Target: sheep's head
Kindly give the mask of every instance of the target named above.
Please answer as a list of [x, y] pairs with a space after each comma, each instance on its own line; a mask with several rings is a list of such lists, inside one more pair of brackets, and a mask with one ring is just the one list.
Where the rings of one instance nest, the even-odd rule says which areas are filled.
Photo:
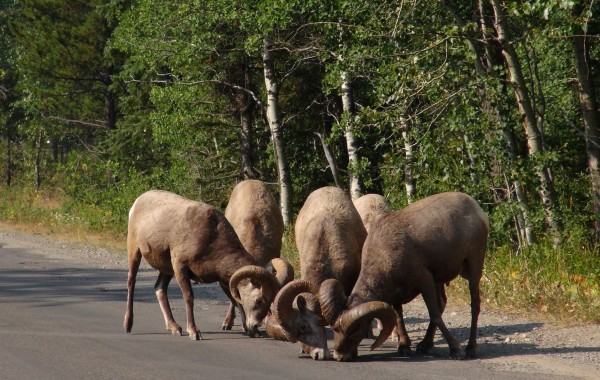
[[320, 303], [324, 316], [334, 331], [334, 358], [339, 361], [349, 361], [356, 358], [358, 345], [367, 336], [372, 320], [376, 318], [381, 321], [383, 327], [380, 334], [372, 345], [370, 350], [373, 350], [382, 344], [388, 338], [396, 324], [396, 313], [390, 305], [383, 302], [375, 301], [362, 303], [350, 309], [345, 309], [346, 299], [339, 281], [331, 279], [323, 282], [319, 292]]
[[[291, 342], [298, 342], [302, 348], [302, 350], [316, 360], [327, 360], [330, 356], [327, 346], [327, 339], [325, 331], [325, 321], [322, 315], [317, 295], [319, 289], [314, 285], [307, 281], [301, 280], [295, 280], [283, 287], [277, 296], [274, 302], [274, 317], [275, 321], [283, 331], [285, 331], [284, 337]], [[277, 332], [276, 327], [271, 330]]]
[[246, 328], [250, 337], [254, 337], [259, 336], [258, 329], [269, 312], [270, 306], [276, 295], [279, 289], [279, 283], [275, 276], [262, 267], [252, 265], [248, 265], [237, 270], [232, 276], [230, 280], [229, 286], [232, 297], [240, 304], [243, 309], [246, 316]]

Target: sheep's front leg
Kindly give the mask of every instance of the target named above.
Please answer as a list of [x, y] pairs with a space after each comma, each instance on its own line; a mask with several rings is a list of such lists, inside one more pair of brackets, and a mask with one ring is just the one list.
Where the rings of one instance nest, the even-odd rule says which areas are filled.
[[180, 286], [186, 307], [187, 325], [187, 331], [191, 340], [198, 340], [202, 339], [201, 335], [195, 324], [194, 314], [193, 310], [194, 304], [194, 297], [191, 285], [191, 280], [188, 273], [188, 269], [182, 266], [173, 265], [175, 272], [175, 276]]
[[[237, 301], [232, 297], [229, 287], [225, 284], [219, 283], [221, 287], [226, 295], [230, 300], [230, 308], [222, 325], [222, 330], [230, 330], [233, 325], [236, 314], [235, 313], [235, 309], [237, 304], [239, 310], [242, 326], [244, 332], [248, 332], [248, 329], [246, 325], [246, 316], [244, 311], [242, 305], [238, 305]], [[227, 329], [226, 326], [231, 326]], [[231, 317], [231, 319], [228, 318]]]
[[235, 310], [236, 305], [232, 302], [231, 301], [227, 313], [223, 321], [222, 326], [222, 330], [231, 330], [234, 324], [235, 319], [236, 315]]
[[394, 306], [397, 316], [396, 326], [393, 332], [397, 336], [398, 344], [397, 348], [399, 355], [404, 357], [412, 355], [411, 346], [411, 342], [409, 337], [407, 333], [403, 317], [403, 312], [402, 305], [397, 305], [399, 306]]
[[170, 282], [173, 276], [170, 274], [160, 273], [155, 284], [155, 293], [159, 303], [165, 321], [166, 329], [170, 331], [174, 335], [182, 335], [182, 329], [175, 321], [173, 317], [167, 294], [167, 289]]

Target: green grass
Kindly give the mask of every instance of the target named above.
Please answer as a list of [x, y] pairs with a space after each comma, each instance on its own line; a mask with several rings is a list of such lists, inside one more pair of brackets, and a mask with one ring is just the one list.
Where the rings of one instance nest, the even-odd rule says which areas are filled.
[[[555, 248], [548, 242], [535, 245], [519, 253], [506, 248], [488, 252], [481, 286], [482, 302], [491, 307], [521, 314], [541, 315], [554, 321], [568, 324], [581, 323], [600, 323], [600, 256], [596, 247], [583, 245], [573, 241], [565, 241], [561, 247]], [[450, 290], [468, 302], [468, 289], [466, 281], [455, 280]]]
[[[567, 238], [558, 249], [548, 242], [541, 243], [519, 252], [507, 247], [502, 247], [491, 250], [487, 254], [483, 279], [481, 285], [482, 301], [485, 306], [522, 314], [535, 314], [551, 320], [567, 323], [600, 323], [600, 247], [588, 244], [577, 238]], [[56, 236], [68, 240], [89, 242], [124, 251], [126, 235], [126, 212], [115, 211], [96, 205], [75, 204], [60, 191], [36, 191], [11, 188], [2, 190], [0, 201], [0, 220], [4, 226], [24, 231]], [[284, 233], [282, 256], [294, 266], [297, 279], [299, 276], [299, 260], [292, 227]], [[450, 297], [458, 297], [468, 303], [468, 289], [466, 281], [458, 279], [452, 282], [449, 289]]]

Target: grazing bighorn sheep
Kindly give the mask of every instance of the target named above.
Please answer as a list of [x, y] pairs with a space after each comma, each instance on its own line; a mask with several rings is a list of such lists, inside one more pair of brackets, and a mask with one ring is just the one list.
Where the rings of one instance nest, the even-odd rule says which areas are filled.
[[479, 285], [482, 273], [489, 229], [488, 218], [474, 199], [463, 193], [451, 192], [430, 196], [382, 218], [377, 222], [366, 240], [363, 248], [361, 272], [350, 296], [346, 299], [339, 283], [334, 280], [329, 280], [320, 286], [320, 304], [324, 316], [334, 330], [334, 357], [339, 360], [349, 360], [356, 356], [358, 344], [366, 336], [372, 314], [363, 310], [371, 301], [381, 301], [393, 306], [397, 313], [397, 318], [392, 309], [383, 307], [379, 317], [385, 327], [371, 349], [383, 343], [396, 324], [401, 335], [397, 350], [402, 354], [410, 352], [410, 340], [406, 332], [401, 307], [421, 294], [427, 306], [430, 316], [430, 323], [425, 337], [417, 346], [417, 352], [424, 353], [433, 346], [433, 339], [436, 328], [440, 329], [449, 345], [451, 357], [456, 358], [460, 351], [460, 345], [448, 330], [441, 317], [446, 303], [443, 285], [459, 275], [468, 280], [471, 299], [471, 313], [472, 317], [469, 341], [466, 350], [466, 358], [474, 357], [476, 353], [477, 322], [480, 309]]
[[353, 202], [356, 209], [359, 214], [368, 234], [371, 228], [372, 224], [382, 217], [392, 212], [392, 210], [387, 200], [382, 196], [378, 194], [367, 194], [353, 201]]
[[225, 289], [229, 298], [238, 302], [247, 316], [245, 323], [252, 336], [258, 335], [258, 328], [269, 311], [269, 307], [279, 288], [278, 280], [257, 262], [244, 248], [230, 224], [221, 212], [208, 204], [190, 200], [166, 191], [153, 190], [145, 193], [136, 199], [129, 213], [127, 245], [129, 266], [127, 307], [124, 320], [124, 328], [129, 334], [133, 324], [133, 302], [136, 277], [142, 257], [154, 268], [160, 272], [155, 285], [156, 295], [164, 317], [167, 329], [174, 334], [182, 335], [182, 329], [174, 320], [167, 296], [167, 286], [174, 275], [181, 289], [186, 306], [187, 322], [187, 332], [192, 340], [202, 339], [200, 333], [196, 326], [193, 311], [193, 293], [190, 280], [206, 283], [217, 282]]
[[[293, 267], [283, 259], [279, 259], [281, 250], [284, 227], [282, 215], [278, 204], [264, 182], [257, 180], [246, 180], [239, 183], [234, 187], [224, 214], [238, 236], [243, 246], [254, 259], [262, 266], [276, 272], [281, 286], [294, 279]], [[231, 330], [235, 317], [235, 305], [232, 301], [222, 325], [222, 330]]]
[[[325, 323], [320, 316], [321, 312], [317, 301], [318, 288], [323, 281], [333, 278], [339, 280], [346, 294], [350, 293], [360, 270], [360, 255], [367, 232], [349, 196], [342, 190], [336, 187], [323, 187], [310, 194], [298, 215], [295, 227], [296, 241], [299, 253], [302, 281], [294, 281], [282, 289], [274, 304], [274, 315], [276, 320], [292, 339], [301, 342], [304, 351], [316, 359], [326, 359], [330, 356], [327, 346], [327, 341], [324, 329]], [[295, 309], [293, 305], [294, 298], [296, 305]]]
[[[367, 232], [370, 233], [371, 227], [375, 222], [392, 211], [388, 201], [382, 195], [376, 194], [366, 194], [355, 200], [353, 202], [361, 218]], [[394, 329], [392, 336], [392, 341], [398, 341], [399, 339], [397, 329]], [[381, 321], [377, 320], [376, 326], [380, 332], [382, 328]]]
[[295, 236], [300, 260], [301, 278], [319, 286], [326, 279], [334, 278], [340, 281], [346, 294], [350, 293], [360, 272], [361, 260], [361, 251], [367, 234], [359, 215], [350, 198], [344, 191], [336, 187], [323, 187], [312, 192], [308, 197], [298, 215], [295, 226]]

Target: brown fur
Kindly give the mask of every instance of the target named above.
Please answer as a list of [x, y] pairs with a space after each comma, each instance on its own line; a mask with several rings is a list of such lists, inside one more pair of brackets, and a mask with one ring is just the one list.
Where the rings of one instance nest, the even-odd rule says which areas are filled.
[[[152, 190], [141, 195], [134, 203], [129, 214], [127, 246], [129, 263], [128, 286], [128, 300], [124, 323], [125, 330], [130, 333], [133, 323], [133, 299], [136, 276], [142, 257], [154, 268], [160, 272], [155, 286], [156, 294], [164, 316], [167, 329], [176, 334], [181, 334], [181, 328], [173, 319], [167, 296], [167, 288], [169, 283], [174, 275], [180, 287], [186, 304], [187, 330], [191, 339], [200, 339], [200, 334], [196, 327], [193, 312], [193, 294], [191, 286], [191, 280], [208, 283], [219, 282], [230, 298], [229, 281], [234, 273], [241, 268], [258, 264], [256, 260], [245, 250], [230, 224], [221, 212], [212, 206], [204, 203], [190, 200], [166, 191]], [[238, 292], [252, 295], [253, 299], [245, 298], [244, 302], [249, 311], [249, 321], [254, 325], [265, 316], [274, 297], [274, 289], [261, 289], [248, 280], [240, 281]], [[254, 307], [257, 302], [267, 304], [258, 309]]]
[[233, 190], [224, 215], [231, 224], [243, 245], [246, 249], [262, 266], [266, 266], [269, 261], [280, 256], [284, 227], [282, 215], [278, 204], [264, 183], [258, 180], [245, 180], [236, 185]]
[[367, 232], [369, 234], [372, 224], [382, 217], [390, 213], [392, 210], [387, 200], [383, 196], [376, 194], [367, 194], [353, 201], [355, 207], [361, 218]]
[[[231, 224], [245, 249], [262, 266], [266, 266], [272, 259], [280, 257], [284, 227], [282, 215], [278, 204], [264, 183], [258, 180], [246, 180], [237, 184], [234, 188], [225, 211], [225, 216]], [[232, 301], [222, 324], [222, 330], [231, 330], [235, 319], [235, 306]]]
[[[460, 275], [469, 281], [472, 319], [471, 330], [466, 356], [471, 357], [475, 356], [477, 325], [480, 305], [479, 284], [481, 278], [489, 228], [488, 219], [474, 199], [463, 193], [442, 193], [422, 199], [399, 211], [394, 212], [380, 219], [366, 239], [363, 249], [362, 269], [352, 293], [348, 298], [346, 306], [347, 312], [368, 301], [382, 301], [394, 306], [398, 315], [397, 325], [400, 335], [398, 348], [401, 353], [407, 353], [410, 349], [410, 342], [403, 322], [402, 307], [421, 293], [429, 311], [431, 322], [425, 337], [417, 346], [418, 352], [425, 352], [432, 346], [435, 329], [440, 328], [449, 345], [452, 358], [458, 356], [460, 345], [449, 332], [441, 318], [446, 302], [443, 285]], [[349, 359], [367, 331], [342, 332], [336, 338], [334, 357], [343, 360]]]
[[326, 187], [313, 191], [306, 200], [298, 215], [295, 227], [296, 242], [299, 253], [301, 272], [301, 278], [319, 286], [326, 279], [333, 278], [340, 281], [345, 292], [349, 294], [355, 282], [360, 270], [361, 250], [367, 234], [359, 215], [350, 198], [344, 191], [336, 187]]
[[[325, 187], [317, 190], [309, 195], [298, 215], [295, 227], [296, 241], [299, 253], [302, 280], [306, 280], [318, 288], [323, 281], [333, 278], [340, 281], [344, 290], [349, 294], [360, 271], [360, 253], [367, 234], [361, 219], [350, 198], [344, 191], [336, 187]], [[316, 300], [316, 293], [310, 297], [296, 298], [296, 305], [291, 313], [296, 316], [293, 321], [286, 321], [285, 326], [287, 334], [299, 342], [303, 350], [315, 359], [328, 359], [330, 355], [327, 346], [327, 340], [324, 328], [325, 324]], [[315, 302], [304, 302], [314, 297]]]

